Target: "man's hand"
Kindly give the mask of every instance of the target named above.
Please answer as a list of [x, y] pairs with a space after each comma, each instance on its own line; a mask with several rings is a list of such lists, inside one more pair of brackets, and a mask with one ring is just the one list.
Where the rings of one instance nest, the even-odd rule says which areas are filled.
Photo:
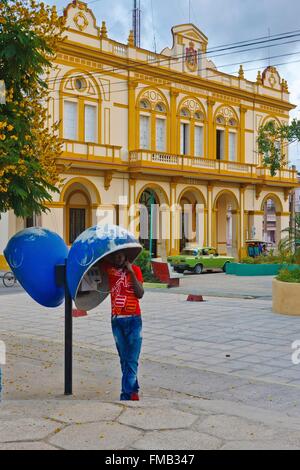
[[134, 273], [134, 271], [132, 265], [129, 261], [127, 261], [124, 263], [124, 267], [128, 270], [129, 273]]
[[128, 261], [127, 260], [124, 264], [124, 266], [128, 271], [131, 277], [131, 278], [133, 285], [134, 292], [137, 298], [140, 299], [144, 296], [144, 289], [142, 283], [138, 281], [134, 270], [132, 264]]

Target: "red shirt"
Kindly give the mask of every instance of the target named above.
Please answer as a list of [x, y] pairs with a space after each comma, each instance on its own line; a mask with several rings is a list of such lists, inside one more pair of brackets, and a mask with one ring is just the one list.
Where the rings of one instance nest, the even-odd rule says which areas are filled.
[[[105, 263], [105, 268], [108, 274], [110, 290], [111, 290], [111, 297], [112, 315], [141, 315], [141, 311], [139, 303], [139, 299], [135, 295], [130, 273], [126, 270], [114, 267]], [[139, 282], [143, 283], [143, 278], [141, 270], [138, 266], [132, 265], [133, 269], [137, 279]]]

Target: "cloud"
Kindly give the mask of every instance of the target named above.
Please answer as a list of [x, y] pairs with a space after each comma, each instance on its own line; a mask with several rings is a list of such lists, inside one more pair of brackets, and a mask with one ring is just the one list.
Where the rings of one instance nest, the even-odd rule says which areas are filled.
[[[295, 30], [299, 30], [300, 4], [299, 0], [271, 0], [213, 0], [191, 0], [191, 20], [209, 39], [208, 50], [213, 47], [267, 36]], [[189, 19], [189, 0], [152, 0], [153, 10], [153, 22], [152, 15], [151, 0], [141, 0], [142, 14], [142, 47], [147, 49], [154, 50], [154, 34], [158, 53], [172, 43], [171, 27], [177, 24], [187, 23]], [[227, 65], [220, 70], [230, 73], [236, 73], [239, 65], [231, 65], [237, 63], [243, 63], [248, 60], [257, 60], [245, 65], [245, 77], [251, 80], [255, 80], [258, 70], [262, 70], [269, 64], [268, 57], [299, 51], [299, 54], [271, 59], [271, 65], [292, 61], [300, 60], [300, 35], [299, 41], [274, 47], [267, 47], [237, 54], [230, 50], [230, 54], [212, 58], [218, 67]], [[107, 22], [108, 31], [112, 38], [126, 44], [129, 31], [132, 27], [131, 12], [133, 4], [132, 0], [99, 0], [88, 2], [96, 17], [99, 25], [103, 19]], [[281, 76], [287, 80], [289, 85], [291, 101], [297, 105], [300, 101], [300, 62], [277, 66]], [[59, 10], [68, 4], [66, 0], [47, 0], [51, 4], [56, 4]], [[294, 164], [297, 158], [296, 150], [292, 150], [292, 158]], [[298, 110], [291, 113], [292, 118], [297, 116]]]

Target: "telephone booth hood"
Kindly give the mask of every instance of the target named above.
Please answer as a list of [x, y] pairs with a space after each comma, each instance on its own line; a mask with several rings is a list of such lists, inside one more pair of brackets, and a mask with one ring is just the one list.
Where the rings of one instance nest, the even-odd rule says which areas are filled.
[[132, 263], [140, 253], [142, 251], [142, 247], [132, 234], [123, 228], [113, 225], [98, 225], [88, 229], [79, 236], [73, 244], [70, 250], [67, 262], [67, 281], [70, 293], [77, 307], [84, 310], [91, 310], [95, 308], [103, 302], [109, 294], [108, 278], [105, 272], [101, 273], [101, 281], [97, 290], [84, 295], [80, 295], [79, 288], [84, 277], [94, 265], [107, 256], [118, 251], [125, 251], [128, 260]]
[[4, 251], [4, 255], [10, 267], [18, 281], [29, 295], [38, 303], [46, 307], [56, 307], [62, 304], [64, 300], [64, 287], [59, 287], [56, 285], [55, 272], [55, 265], [64, 264], [68, 254], [68, 249], [63, 239], [57, 234], [47, 229], [34, 227], [19, 232], [10, 239]]

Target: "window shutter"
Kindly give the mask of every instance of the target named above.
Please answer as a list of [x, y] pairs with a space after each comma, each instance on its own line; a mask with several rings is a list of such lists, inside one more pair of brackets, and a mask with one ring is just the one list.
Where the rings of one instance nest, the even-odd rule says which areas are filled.
[[230, 132], [229, 133], [229, 160], [232, 161], [236, 161], [236, 133]]
[[78, 121], [77, 116], [77, 103], [69, 101], [64, 101], [64, 137], [67, 139], [73, 140], [77, 140], [77, 125]]
[[149, 150], [149, 117], [147, 116], [141, 115], [140, 118], [140, 145], [141, 149], [144, 149]]
[[85, 141], [88, 142], [94, 142], [94, 144], [97, 140], [96, 134], [96, 130], [97, 116], [96, 118], [97, 107], [92, 105], [85, 105]]
[[156, 150], [158, 151], [165, 152], [166, 148], [166, 139], [165, 137], [166, 123], [164, 119], [157, 118], [156, 121]]
[[195, 156], [203, 156], [203, 127], [201, 126], [195, 126]]

